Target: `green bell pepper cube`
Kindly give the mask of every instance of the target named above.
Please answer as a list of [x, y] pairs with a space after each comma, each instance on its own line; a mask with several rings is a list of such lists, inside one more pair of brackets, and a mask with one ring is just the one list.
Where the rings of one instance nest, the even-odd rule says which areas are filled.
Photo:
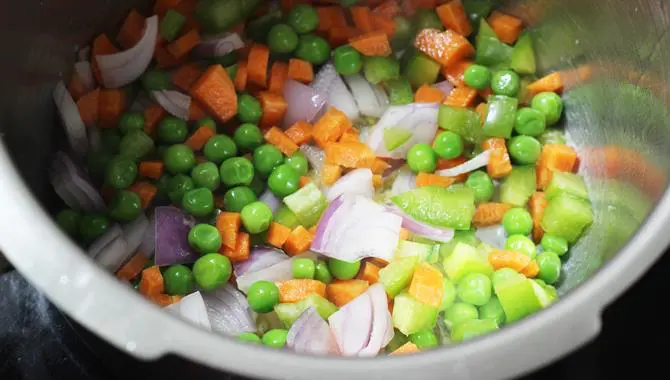
[[510, 138], [515, 123], [518, 104], [518, 99], [502, 95], [494, 95], [489, 97], [488, 106], [488, 110], [485, 122], [483, 128], [485, 135], [492, 137], [497, 137]]

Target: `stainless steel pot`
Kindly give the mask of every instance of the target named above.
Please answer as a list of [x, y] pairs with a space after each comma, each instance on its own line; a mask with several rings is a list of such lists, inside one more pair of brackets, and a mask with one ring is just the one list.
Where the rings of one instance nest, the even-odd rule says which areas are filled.
[[670, 195], [666, 194], [670, 164], [669, 74], [666, 63], [670, 62], [669, 5], [661, 0], [523, 0], [507, 2], [506, 8], [532, 25], [541, 69], [545, 72], [559, 70], [571, 76], [566, 93], [566, 128], [580, 152], [582, 172], [586, 175], [596, 214], [595, 223], [571, 254], [559, 291], [564, 296], [554, 306], [485, 338], [408, 357], [368, 359], [313, 358], [241, 344], [198, 329], [152, 306], [93, 263], [58, 230], [48, 214], [56, 202], [45, 175], [48, 161], [62, 139], [51, 94], [55, 81], [69, 75], [74, 57], [74, 46], [86, 44], [100, 30], [113, 30], [125, 11], [134, 5], [147, 6], [146, 2], [126, 0], [17, 1], [0, 9], [2, 87], [0, 91], [0, 129], [3, 138], [0, 147], [0, 247], [12, 264], [63, 311], [113, 345], [147, 361], [170, 352], [214, 368], [253, 376], [298, 379], [331, 378], [465, 378], [480, 379], [512, 377], [549, 363], [593, 338], [599, 331], [601, 310], [636, 280], [653, 263], [670, 241]]

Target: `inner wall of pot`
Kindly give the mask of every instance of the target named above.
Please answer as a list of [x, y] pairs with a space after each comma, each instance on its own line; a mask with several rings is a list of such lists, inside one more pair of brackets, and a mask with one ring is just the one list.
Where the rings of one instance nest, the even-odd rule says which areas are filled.
[[[670, 114], [668, 110], [668, 72], [663, 63], [670, 62], [670, 37], [667, 33], [670, 12], [662, 0], [591, 0], [520, 0], [505, 2], [505, 11], [522, 18], [532, 29], [540, 72], [560, 71], [566, 83], [564, 124], [571, 142], [577, 146], [580, 156], [580, 171], [585, 175], [594, 207], [595, 220], [588, 232], [572, 250], [560, 283], [559, 292], [564, 293], [572, 289], [595, 272], [622, 247], [641, 225], [666, 189], [670, 167]], [[49, 184], [47, 169], [53, 153], [65, 142], [52, 98], [52, 90], [58, 79], [70, 77], [77, 47], [85, 46], [100, 31], [114, 32], [128, 10], [134, 7], [144, 9], [151, 5], [147, 0], [71, 0], [63, 1], [21, 2], [13, 4], [11, 12], [0, 12], [0, 30], [4, 59], [0, 60], [4, 83], [0, 90], [0, 132], [18, 170], [47, 212], [55, 213], [62, 205]]]

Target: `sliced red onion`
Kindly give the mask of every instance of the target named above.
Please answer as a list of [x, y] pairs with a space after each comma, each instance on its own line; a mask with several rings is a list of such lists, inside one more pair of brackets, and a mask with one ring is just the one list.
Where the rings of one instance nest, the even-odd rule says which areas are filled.
[[287, 79], [283, 87], [283, 95], [288, 105], [286, 113], [283, 120], [283, 124], [284, 128], [288, 128], [298, 121], [306, 121], [311, 123], [316, 117], [319, 112], [325, 105], [328, 97], [328, 93], [319, 93], [309, 86], [293, 80]]
[[208, 315], [208, 309], [201, 293], [199, 292], [195, 292], [186, 296], [176, 303], [166, 306], [165, 309], [172, 313], [193, 324], [206, 330], [212, 330]]
[[70, 146], [75, 153], [81, 157], [85, 156], [88, 150], [88, 143], [85, 124], [81, 118], [76, 104], [62, 81], [59, 81], [56, 85], [53, 93], [53, 97]]
[[52, 184], [55, 190], [68, 206], [74, 209], [89, 212], [101, 211], [105, 209], [105, 203], [97, 189], [89, 182], [85, 175], [66, 154], [59, 152], [56, 154], [50, 170], [50, 176]]
[[111, 272], [115, 272], [131, 257], [133, 252], [129, 248], [127, 242], [123, 236], [123, 232], [119, 226], [113, 225], [99, 238], [89, 247], [88, 253], [97, 263]]
[[453, 86], [448, 80], [444, 80], [444, 81], [434, 84], [433, 87], [440, 90], [445, 96], [449, 96], [453, 90]]
[[[366, 140], [366, 144], [375, 151], [376, 155], [382, 157], [399, 159], [405, 158], [410, 148], [416, 144], [422, 143], [429, 144], [433, 141], [438, 127], [438, 117], [439, 105], [432, 103], [414, 103], [406, 105], [389, 107], [378, 122], [373, 128]], [[384, 140], [385, 131], [391, 128], [397, 128], [402, 129], [411, 133], [411, 137], [401, 145], [392, 151], [387, 150]]]
[[119, 88], [131, 83], [141, 76], [148, 67], [153, 57], [158, 33], [158, 16], [155, 15], [146, 19], [144, 33], [142, 37], [135, 46], [127, 50], [118, 53], [106, 55], [100, 55], [96, 57], [103, 83], [106, 88]]
[[336, 312], [329, 317], [328, 321], [341, 354], [345, 356], [357, 356], [370, 342], [370, 336], [372, 331], [373, 313], [373, 307], [370, 295], [367, 291], [346, 304]]
[[346, 114], [351, 121], [356, 121], [360, 116], [358, 107], [353, 96], [342, 79], [336, 71], [332, 63], [329, 62], [320, 69], [311, 85], [314, 90], [319, 93], [328, 95], [328, 100], [325, 106], [317, 116], [317, 119], [328, 107], [333, 107]]
[[324, 164], [325, 155], [324, 150], [316, 146], [308, 144], [305, 144], [300, 147], [300, 151], [304, 154], [310, 165], [310, 166], [314, 171], [316, 176], [319, 177]]
[[337, 353], [337, 346], [332, 333], [328, 324], [318, 313], [314, 307], [308, 307], [293, 324], [288, 332], [286, 345], [297, 353], [315, 355], [323, 355]]
[[236, 278], [237, 286], [240, 291], [246, 293], [251, 285], [257, 281], [263, 280], [272, 282], [288, 280], [293, 278], [292, 267], [293, 260], [297, 258], [308, 258], [313, 259], [317, 257], [313, 252], [308, 252], [280, 262], [264, 269], [259, 270], [252, 272], [248, 272]]
[[450, 177], [454, 177], [463, 174], [469, 173], [480, 168], [488, 165], [490, 158], [490, 150], [486, 150], [468, 161], [462, 164], [452, 168], [441, 170], [435, 173], [441, 176]]
[[75, 72], [82, 81], [87, 92], [94, 91], [96, 83], [95, 79], [90, 62], [86, 60], [75, 63], [74, 68]]
[[77, 51], [77, 60], [80, 61], [85, 61], [89, 60], [91, 49], [90, 45], [86, 45]]
[[390, 196], [395, 196], [412, 190], [416, 188], [416, 174], [409, 169], [409, 168], [405, 166], [399, 169], [397, 176], [394, 181], [391, 188]]
[[376, 356], [382, 348], [386, 346], [392, 338], [393, 329], [392, 324], [392, 319], [388, 309], [388, 301], [385, 289], [380, 283], [376, 283], [369, 288], [366, 292], [370, 297], [372, 308], [372, 322], [369, 343], [357, 354], [360, 356]]
[[147, 217], [142, 212], [134, 221], [128, 223], [123, 226], [123, 235], [127, 243], [129, 252], [131, 254], [136, 252], [142, 243], [146, 232], [149, 227], [150, 223]]
[[245, 45], [238, 33], [225, 33], [224, 34], [211, 36], [204, 38], [198, 46], [194, 49], [194, 53], [200, 57], [206, 58], [210, 58], [223, 56], [233, 51], [243, 48]]
[[114, 224], [109, 227], [108, 228], [103, 235], [98, 238], [91, 244], [87, 250], [88, 255], [93, 258], [99, 254], [111, 243], [118, 238], [123, 236], [123, 231], [118, 225]]
[[206, 310], [212, 330], [218, 333], [232, 336], [236, 336], [245, 332], [256, 332], [255, 318], [245, 297], [239, 291], [229, 284], [226, 285], [214, 291], [202, 293], [202, 297], [206, 306]]
[[93, 152], [98, 152], [101, 148], [101, 133], [100, 129], [96, 126], [91, 126], [93, 127], [88, 128], [88, 138], [90, 150]]
[[155, 208], [154, 240], [155, 238], [155, 263], [160, 266], [176, 264], [185, 264], [195, 262], [199, 256], [190, 246], [188, 242], [188, 235], [191, 229], [195, 224], [195, 219], [190, 215], [180, 209], [170, 206], [163, 206]]
[[331, 203], [321, 218], [311, 247], [313, 251], [335, 259], [351, 262], [357, 261], [367, 257], [376, 257], [387, 261], [391, 261], [398, 243], [402, 218], [392, 213], [385, 207], [369, 199], [359, 195], [344, 195], [339, 197]]
[[343, 194], [350, 195], [359, 195], [370, 199], [374, 196], [373, 175], [372, 170], [365, 168], [362, 168], [353, 170], [340, 178], [328, 189], [326, 196], [328, 201], [331, 202]]
[[361, 115], [380, 118], [388, 106], [388, 99], [383, 91], [378, 87], [373, 85], [366, 80], [359, 74], [343, 77], [350, 90], [355, 100]]
[[428, 239], [444, 243], [451, 241], [454, 236], [454, 230], [449, 228], [442, 228], [434, 227], [416, 220], [409, 216], [396, 206], [389, 206], [389, 210], [393, 213], [401, 217], [402, 217], [402, 226], [415, 234]]
[[475, 238], [479, 240], [484, 243], [488, 244], [495, 248], [500, 249], [504, 249], [507, 236], [505, 230], [501, 225], [488, 226], [490, 227], [477, 228], [475, 232]]
[[178, 91], [168, 90], [163, 90], [161, 91], [156, 91], [152, 92], [152, 96], [156, 102], [162, 106], [169, 114], [184, 120], [188, 120], [189, 116], [191, 97]]
[[245, 274], [254, 272], [268, 268], [274, 265], [289, 259], [290, 257], [284, 253], [276, 249], [262, 246], [253, 248], [248, 259], [234, 265], [234, 273], [237, 278]]
[[274, 195], [274, 193], [268, 189], [259, 197], [259, 201], [260, 201], [266, 204], [273, 212], [273, 213], [278, 209], [281, 204], [281, 200]]

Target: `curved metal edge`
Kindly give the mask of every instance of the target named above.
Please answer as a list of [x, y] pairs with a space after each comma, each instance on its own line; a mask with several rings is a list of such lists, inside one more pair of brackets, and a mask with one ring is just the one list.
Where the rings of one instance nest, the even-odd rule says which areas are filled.
[[427, 378], [443, 378], [447, 377], [480, 379], [508, 377], [543, 366], [588, 341], [598, 333], [600, 325], [599, 315], [602, 308], [632, 283], [656, 260], [670, 240], [670, 234], [662, 233], [670, 218], [670, 197], [665, 197], [638, 233], [610, 263], [591, 279], [550, 308], [487, 337], [446, 349], [405, 357], [365, 359], [313, 358], [235, 342], [201, 330], [159, 310], [126, 287], [120, 286], [115, 278], [87, 258], [59, 229], [33, 198], [13, 166], [4, 146], [0, 145], [0, 209], [4, 210], [0, 223], [0, 245], [8, 258], [22, 274], [60, 308], [77, 321], [118, 348], [145, 360], [156, 358], [167, 353], [174, 353], [208, 366], [251, 376], [294, 379], [357, 377], [395, 379], [418, 373]]

